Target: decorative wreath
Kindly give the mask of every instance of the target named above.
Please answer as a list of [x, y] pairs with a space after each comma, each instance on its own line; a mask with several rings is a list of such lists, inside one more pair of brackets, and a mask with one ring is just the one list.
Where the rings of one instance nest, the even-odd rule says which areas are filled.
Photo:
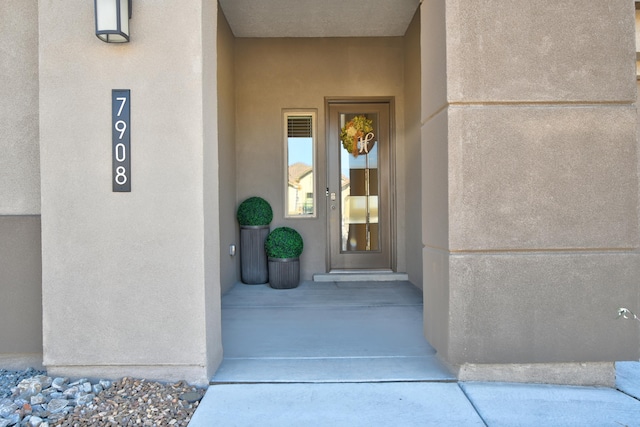
[[358, 141], [363, 138], [369, 133], [373, 131], [372, 120], [366, 118], [363, 114], [355, 117], [347, 123], [345, 125], [341, 130], [340, 136], [343, 147], [355, 157], [357, 157], [359, 152], [358, 145]]

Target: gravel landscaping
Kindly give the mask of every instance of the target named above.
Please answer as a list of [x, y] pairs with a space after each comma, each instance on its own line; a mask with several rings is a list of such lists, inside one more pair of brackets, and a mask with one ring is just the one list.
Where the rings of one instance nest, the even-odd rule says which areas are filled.
[[68, 378], [55, 378], [47, 376], [45, 372], [31, 369], [23, 371], [13, 371], [0, 369], [0, 427], [22, 426], [33, 427], [42, 427], [65, 426], [70, 427], [93, 426], [187, 426], [205, 391], [183, 382], [168, 384], [131, 378], [124, 378], [117, 381], [79, 379], [71, 382]]

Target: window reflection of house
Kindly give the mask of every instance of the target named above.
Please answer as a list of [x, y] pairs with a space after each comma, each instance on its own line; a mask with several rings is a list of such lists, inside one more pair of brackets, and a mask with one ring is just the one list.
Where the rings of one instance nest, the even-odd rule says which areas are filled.
[[297, 162], [289, 166], [288, 173], [288, 215], [313, 215], [314, 211], [313, 201], [314, 202], [313, 192], [314, 190], [313, 170], [312, 166], [301, 162]]
[[341, 231], [342, 235], [341, 242], [341, 250], [346, 252], [347, 248], [349, 227], [348, 219], [350, 215], [349, 208], [347, 201], [351, 191], [350, 188], [351, 188], [350, 179], [342, 173], [341, 178], [341, 204], [342, 208], [341, 225]]

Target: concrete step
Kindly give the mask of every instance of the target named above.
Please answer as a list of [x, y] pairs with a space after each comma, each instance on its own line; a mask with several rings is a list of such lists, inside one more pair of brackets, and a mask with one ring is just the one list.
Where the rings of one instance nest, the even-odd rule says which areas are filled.
[[314, 282], [383, 282], [404, 281], [408, 281], [408, 274], [404, 273], [398, 273], [386, 271], [340, 271], [320, 274], [316, 274], [312, 277]]
[[210, 384], [239, 383], [344, 383], [416, 381], [429, 381], [440, 382], [455, 381], [455, 378], [439, 360], [436, 355], [420, 357], [371, 357], [325, 358], [225, 358], [221, 366], [213, 378]]

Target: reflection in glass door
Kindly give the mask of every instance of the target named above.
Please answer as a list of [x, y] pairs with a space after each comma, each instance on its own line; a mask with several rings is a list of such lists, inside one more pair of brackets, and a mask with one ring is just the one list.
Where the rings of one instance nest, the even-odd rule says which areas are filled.
[[329, 104], [328, 113], [328, 204], [328, 211], [330, 257], [329, 268], [333, 270], [338, 269], [391, 269], [391, 213], [389, 200], [390, 196], [390, 106], [389, 102], [371, 103], [351, 103], [338, 102]]
[[341, 251], [379, 251], [379, 240], [378, 213], [379, 209], [378, 166], [378, 150], [377, 137], [379, 133], [377, 128], [378, 120], [377, 114], [350, 114], [340, 113], [341, 138], [340, 167], [343, 182], [341, 188]]

